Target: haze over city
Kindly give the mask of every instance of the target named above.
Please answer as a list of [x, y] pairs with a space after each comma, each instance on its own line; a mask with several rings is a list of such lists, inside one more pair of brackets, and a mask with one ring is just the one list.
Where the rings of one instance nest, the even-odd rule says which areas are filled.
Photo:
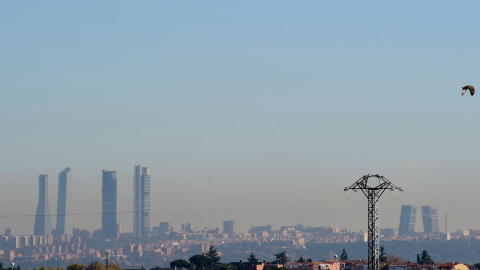
[[478, 62], [480, 55], [478, 1], [449, 2], [445, 1], [344, 3], [268, 1], [256, 2], [123, 2], [1, 2], [0, 110], [3, 130], [0, 134], [0, 231], [11, 226], [18, 234], [32, 234], [38, 198], [38, 174], [49, 174], [49, 209], [55, 214], [58, 173], [67, 167], [72, 169], [72, 217], [74, 226], [91, 230], [101, 228], [101, 208], [102, 170], [118, 171], [118, 221], [123, 232], [132, 232], [134, 165], [145, 164], [151, 168], [151, 227], [168, 220], [178, 229], [181, 223], [189, 222], [198, 227], [221, 227], [224, 220], [235, 220], [238, 231], [247, 231], [251, 225], [292, 225], [329, 226], [364, 231], [367, 227], [367, 200], [361, 193], [344, 195], [343, 189], [366, 174], [381, 174], [405, 192], [386, 193], [380, 200], [380, 228], [398, 228], [401, 205], [434, 205], [438, 211], [441, 231], [445, 231], [444, 214], [448, 215], [448, 231], [478, 227], [477, 200], [479, 152], [478, 96], [461, 96], [461, 87], [467, 84], [480, 85]]

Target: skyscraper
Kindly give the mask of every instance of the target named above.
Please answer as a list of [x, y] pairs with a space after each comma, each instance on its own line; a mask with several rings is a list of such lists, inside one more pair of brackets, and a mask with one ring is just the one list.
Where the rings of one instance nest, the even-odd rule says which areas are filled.
[[228, 234], [234, 234], [236, 233], [235, 222], [236, 221], [230, 220], [226, 220], [228, 221], [223, 221], [223, 233]]
[[70, 213], [71, 209], [71, 183], [72, 179], [71, 174], [71, 170], [68, 166], [67, 168], [60, 172], [58, 176], [58, 185], [57, 208], [57, 215], [55, 233], [56, 235], [67, 234], [72, 235], [72, 226]]
[[34, 230], [34, 235], [48, 235], [52, 234], [52, 228], [51, 224], [50, 211], [48, 201], [48, 175], [39, 175], [39, 197], [38, 202], [35, 219]]
[[104, 238], [108, 238], [113, 239], [118, 237], [117, 212], [117, 171], [111, 171], [103, 170], [102, 173], [102, 234]]
[[422, 216], [424, 231], [426, 233], [437, 233], [439, 232], [439, 228], [437, 212], [436, 208], [433, 206], [422, 206], [421, 208], [422, 212]]
[[401, 210], [400, 222], [399, 227], [399, 236], [412, 234], [413, 233], [415, 229], [416, 211], [416, 206], [410, 205], [402, 205]]
[[150, 229], [150, 178], [149, 167], [141, 165], [136, 165], [134, 169], [134, 195], [133, 199], [134, 219], [133, 218], [134, 235], [140, 237], [145, 237], [149, 235]]

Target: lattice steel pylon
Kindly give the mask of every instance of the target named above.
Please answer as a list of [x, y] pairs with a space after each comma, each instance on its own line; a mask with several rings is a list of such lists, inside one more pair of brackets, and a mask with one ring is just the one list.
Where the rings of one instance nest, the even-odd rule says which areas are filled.
[[[386, 190], [397, 190], [403, 191], [402, 189], [394, 185], [384, 177], [377, 174], [375, 175], [368, 174], [362, 177], [349, 187], [345, 187], [344, 191], [352, 190], [356, 191], [361, 190], [368, 199], [368, 270], [379, 270], [379, 228], [378, 221], [379, 211], [378, 200], [385, 191]], [[376, 178], [376, 180], [369, 180], [371, 178]]]

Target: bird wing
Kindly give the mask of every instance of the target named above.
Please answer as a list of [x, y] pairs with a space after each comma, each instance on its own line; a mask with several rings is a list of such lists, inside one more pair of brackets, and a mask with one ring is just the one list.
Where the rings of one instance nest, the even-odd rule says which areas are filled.
[[469, 86], [469, 90], [472, 97], [473, 96], [475, 92], [475, 88], [472, 86], [470, 88]]
[[466, 89], [463, 89], [462, 92], [462, 97], [466, 91]]

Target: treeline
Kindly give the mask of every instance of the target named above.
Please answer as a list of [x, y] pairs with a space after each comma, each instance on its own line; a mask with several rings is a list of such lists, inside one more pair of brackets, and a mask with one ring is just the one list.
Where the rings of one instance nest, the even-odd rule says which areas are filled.
[[[237, 270], [237, 265], [230, 263], [221, 263], [220, 261], [222, 257], [214, 246], [210, 246], [209, 250], [205, 253], [199, 254], [194, 255], [187, 260], [181, 259], [175, 260], [170, 263], [170, 268], [178, 268], [182, 267], [191, 270]], [[289, 260], [286, 250], [282, 252], [274, 255], [276, 259], [273, 263], [277, 263], [282, 265], [288, 262]], [[250, 253], [250, 255], [247, 259], [247, 263], [253, 264], [257, 264], [261, 262], [254, 253]], [[307, 261], [305, 260], [302, 258], [303, 261]], [[311, 259], [307, 259], [311, 261]]]

